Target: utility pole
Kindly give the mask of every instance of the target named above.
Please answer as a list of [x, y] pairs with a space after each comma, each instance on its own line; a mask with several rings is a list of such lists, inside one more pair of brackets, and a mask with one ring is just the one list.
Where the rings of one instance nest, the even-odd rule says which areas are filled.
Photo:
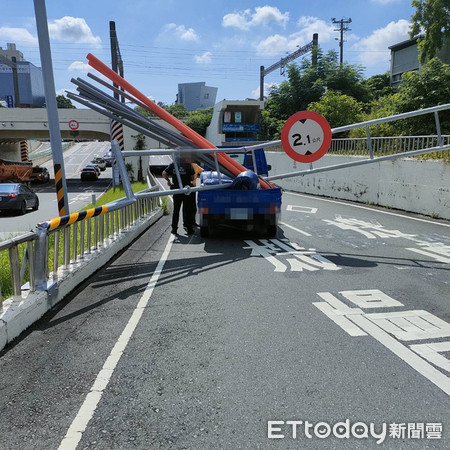
[[344, 36], [344, 32], [351, 30], [345, 25], [352, 22], [351, 18], [347, 19], [342, 18], [341, 20], [336, 20], [335, 18], [331, 18], [333, 24], [338, 24], [341, 26], [338, 28], [333, 30], [335, 31], [339, 31], [340, 33], [339, 45], [340, 49], [340, 65], [344, 64], [343, 63], [343, 50]]

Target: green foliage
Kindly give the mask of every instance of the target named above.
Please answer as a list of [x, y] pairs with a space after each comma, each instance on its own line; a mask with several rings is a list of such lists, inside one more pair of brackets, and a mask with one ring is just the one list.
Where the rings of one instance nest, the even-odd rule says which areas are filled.
[[437, 51], [441, 48], [444, 42], [444, 37], [450, 40], [450, 4], [449, 0], [412, 0], [412, 6], [417, 9], [411, 19], [412, 25], [410, 35], [411, 39], [417, 36], [424, 30], [425, 34], [424, 38], [419, 41], [418, 45], [420, 62], [423, 64], [426, 60], [435, 56]]
[[[213, 108], [208, 108], [191, 111], [187, 111], [185, 104], [174, 104], [169, 106], [159, 102], [158, 104], [175, 117], [184, 122], [196, 132], [203, 136], [206, 134], [206, 129], [209, 125], [211, 121], [213, 113]], [[138, 106], [134, 110], [148, 117], [154, 117], [156, 115]]]
[[371, 99], [376, 100], [381, 97], [389, 95], [395, 92], [390, 85], [390, 75], [388, 71], [386, 73], [373, 76], [367, 79], [366, 83]]
[[306, 59], [302, 61], [301, 65], [292, 64], [287, 67], [288, 80], [272, 88], [266, 103], [266, 108], [262, 115], [262, 130], [260, 134], [260, 139], [278, 139], [285, 120], [297, 111], [306, 110], [311, 103], [319, 102], [326, 90], [337, 91], [348, 97], [354, 97], [356, 102], [368, 102], [371, 98], [370, 90], [366, 84], [362, 74], [362, 67], [345, 64], [339, 64], [336, 52], [330, 51], [325, 56], [319, 48], [316, 54], [317, 65]]
[[209, 108], [201, 109], [189, 112], [187, 116], [184, 120], [185, 124], [204, 137], [206, 134], [206, 130], [210, 123], [212, 118], [213, 112], [213, 107]]
[[183, 104], [174, 104], [172, 105], [163, 107], [168, 111], [168, 112], [177, 118], [181, 120], [184, 120], [188, 115], [189, 114], [185, 105]]
[[170, 211], [169, 205], [168, 198], [169, 197], [165, 196], [161, 198], [161, 207], [163, 210], [163, 214], [165, 215], [169, 215]]
[[66, 109], [76, 109], [76, 107], [72, 104], [71, 100], [67, 98], [62, 95], [58, 95], [56, 98], [57, 104], [57, 108]]
[[145, 149], [145, 137], [143, 134], [139, 133], [138, 135], [133, 135], [132, 137], [135, 139], [136, 143], [134, 147], [134, 150], [141, 150]]
[[[397, 93], [381, 97], [370, 104], [370, 112], [364, 116], [363, 121], [412, 111], [447, 103], [450, 96], [450, 66], [441, 62], [438, 58], [433, 58], [423, 66], [421, 72], [408, 72], [404, 74]], [[371, 127], [371, 132], [378, 136], [411, 135], [421, 135], [436, 134], [435, 120], [432, 114], [417, 117]], [[450, 111], [446, 110], [439, 113], [441, 129], [442, 134], [450, 134]], [[350, 133], [352, 137], [365, 135], [365, 130], [355, 130]]]
[[319, 101], [310, 103], [308, 107], [308, 110], [314, 111], [324, 116], [333, 128], [342, 126], [357, 122], [360, 120], [362, 108], [360, 103], [352, 97], [337, 91], [328, 90], [321, 98]]

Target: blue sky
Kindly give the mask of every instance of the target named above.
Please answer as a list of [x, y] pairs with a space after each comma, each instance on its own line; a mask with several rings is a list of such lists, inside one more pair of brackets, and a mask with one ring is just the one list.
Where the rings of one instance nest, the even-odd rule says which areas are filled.
[[[339, 51], [336, 27], [330, 19], [352, 19], [344, 47], [344, 60], [351, 64], [359, 64], [365, 67], [365, 77], [389, 71], [389, 46], [408, 39], [409, 20], [414, 11], [409, 0], [278, 0], [274, 1], [216, 0], [108, 0], [74, 1], [46, 0], [56, 88], [58, 92], [74, 88], [69, 80], [73, 77], [87, 78], [86, 55], [90, 52], [110, 65], [109, 20], [115, 21], [126, 79], [150, 98], [170, 104], [175, 101], [178, 83], [205, 81], [207, 85], [218, 87], [217, 100], [255, 98], [259, 96], [259, 67], [263, 65], [267, 67], [289, 53], [311, 41], [313, 32], [319, 33], [319, 44], [325, 52], [331, 49]], [[6, 42], [14, 42], [27, 60], [40, 67], [40, 62], [33, 0], [2, 0], [2, 13], [0, 19], [0, 46], [6, 48]], [[266, 77], [266, 84], [281, 83], [284, 79], [277, 69]]]

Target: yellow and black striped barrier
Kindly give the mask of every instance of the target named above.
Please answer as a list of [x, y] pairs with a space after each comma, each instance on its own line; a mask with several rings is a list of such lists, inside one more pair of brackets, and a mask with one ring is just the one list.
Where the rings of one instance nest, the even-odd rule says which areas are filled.
[[21, 161], [26, 162], [30, 161], [29, 160], [28, 153], [28, 142], [25, 140], [24, 140], [20, 142], [21, 156]]
[[58, 210], [60, 217], [65, 216], [65, 210], [64, 189], [63, 185], [61, 165], [59, 164], [54, 164], [55, 182], [57, 197], [58, 206]]
[[121, 150], [124, 150], [124, 138], [123, 127], [122, 123], [115, 121], [111, 121], [111, 140], [116, 140], [120, 143], [119, 144]]
[[60, 228], [64, 226], [73, 224], [73, 223], [93, 217], [105, 214], [108, 212], [108, 207], [104, 205], [101, 206], [63, 216], [51, 219], [50, 221], [40, 224], [40, 226], [43, 226], [49, 230], [54, 230]]

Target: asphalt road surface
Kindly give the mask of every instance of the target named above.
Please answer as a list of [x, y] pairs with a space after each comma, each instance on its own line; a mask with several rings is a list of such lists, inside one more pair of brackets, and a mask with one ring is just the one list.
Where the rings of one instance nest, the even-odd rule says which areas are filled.
[[[68, 193], [69, 211], [75, 212], [90, 203], [94, 194], [97, 198], [111, 185], [111, 167], [101, 173], [99, 180], [95, 181], [81, 182], [80, 177], [80, 171], [85, 165], [89, 164], [95, 155], [103, 156], [105, 152], [109, 150], [110, 146], [109, 142], [82, 142], [76, 143], [64, 153], [64, 161]], [[51, 160], [41, 165], [48, 168], [51, 178], [50, 182], [43, 184], [33, 183], [32, 188], [36, 191], [40, 203], [39, 210], [35, 211], [28, 210], [24, 216], [18, 216], [14, 211], [6, 211], [0, 212], [0, 240], [7, 239], [12, 236], [22, 234], [31, 230], [40, 222], [48, 220], [59, 215], [54, 180], [53, 162]]]
[[276, 240], [227, 230], [204, 240], [197, 234], [170, 236], [170, 217], [164, 217], [112, 262], [101, 270], [0, 355], [0, 448], [21, 449], [93, 448], [98, 449], [345, 449], [374, 448], [397, 449], [450, 448], [449, 358], [450, 354], [450, 223], [376, 208], [284, 192], [282, 220]]

